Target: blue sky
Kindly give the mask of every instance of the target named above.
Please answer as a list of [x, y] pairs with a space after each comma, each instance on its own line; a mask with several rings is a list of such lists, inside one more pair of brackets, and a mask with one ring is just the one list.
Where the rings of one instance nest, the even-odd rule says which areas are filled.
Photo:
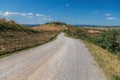
[[16, 21], [17, 23], [24, 24], [42, 24], [51, 21], [61, 21], [70, 24], [78, 24], [103, 25], [120, 25], [120, 0], [0, 0], [0, 18], [5, 18], [8, 20], [12, 19]]

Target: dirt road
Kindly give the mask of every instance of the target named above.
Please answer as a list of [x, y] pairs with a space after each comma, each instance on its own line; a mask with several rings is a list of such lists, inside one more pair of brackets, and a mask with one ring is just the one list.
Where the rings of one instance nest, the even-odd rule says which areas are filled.
[[59, 35], [56, 40], [53, 41], [44, 45], [40, 46], [27, 50], [18, 52], [18, 54], [15, 54], [4, 58], [0, 60], [0, 80], [106, 80], [102, 72], [97, 65], [93, 58], [84, 44], [76, 40], [71, 38], [65, 37], [63, 33]]

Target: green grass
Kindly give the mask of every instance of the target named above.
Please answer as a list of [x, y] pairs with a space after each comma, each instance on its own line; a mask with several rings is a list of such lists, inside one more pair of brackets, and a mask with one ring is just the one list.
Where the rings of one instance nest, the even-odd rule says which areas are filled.
[[120, 76], [116, 75], [113, 75], [112, 78], [112, 80], [120, 80]]

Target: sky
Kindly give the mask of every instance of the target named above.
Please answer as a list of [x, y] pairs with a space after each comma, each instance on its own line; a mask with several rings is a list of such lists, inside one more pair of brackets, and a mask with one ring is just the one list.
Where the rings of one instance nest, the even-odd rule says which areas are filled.
[[6, 18], [7, 20], [11, 20], [11, 19], [16, 21], [17, 23], [22, 24], [43, 24], [47, 22], [55, 21], [59, 21], [64, 22], [69, 24], [73, 24], [92, 25], [106, 25], [104, 26], [120, 25], [120, 0], [0, 0], [0, 18]]

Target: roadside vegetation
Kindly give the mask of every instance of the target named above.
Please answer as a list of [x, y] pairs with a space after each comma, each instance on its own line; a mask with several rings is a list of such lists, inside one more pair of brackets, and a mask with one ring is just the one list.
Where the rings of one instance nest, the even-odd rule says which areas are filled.
[[51, 31], [33, 30], [33, 29], [22, 26], [16, 23], [12, 20], [11, 21], [7, 21], [4, 19], [0, 19], [0, 56], [3, 56], [7, 54], [7, 55], [11, 53], [12, 52], [27, 48], [38, 45], [43, 44], [52, 40], [59, 34], [59, 31]]
[[89, 49], [96, 60], [98, 62], [99, 66], [101, 66], [106, 74], [110, 80], [120, 80], [120, 29], [114, 28], [102, 29], [98, 28], [100, 29], [88, 28], [81, 28], [79, 27], [73, 30], [69, 28], [70, 29], [64, 31], [68, 34], [66, 35], [68, 35], [75, 38], [80, 39], [84, 42]]
[[120, 28], [86, 28], [76, 27], [60, 22], [50, 22], [40, 26], [32, 27], [25, 27], [18, 24], [12, 20], [8, 21], [7, 21], [4, 19], [0, 19], [0, 57], [3, 56], [8, 55], [12, 52], [27, 48], [42, 44], [43, 44], [52, 40], [62, 31], [63, 31], [69, 36], [77, 39], [81, 39], [86, 45], [89, 49], [97, 62], [98, 62], [99, 66], [103, 68], [103, 70], [106, 74], [110, 80], [120, 80]]

